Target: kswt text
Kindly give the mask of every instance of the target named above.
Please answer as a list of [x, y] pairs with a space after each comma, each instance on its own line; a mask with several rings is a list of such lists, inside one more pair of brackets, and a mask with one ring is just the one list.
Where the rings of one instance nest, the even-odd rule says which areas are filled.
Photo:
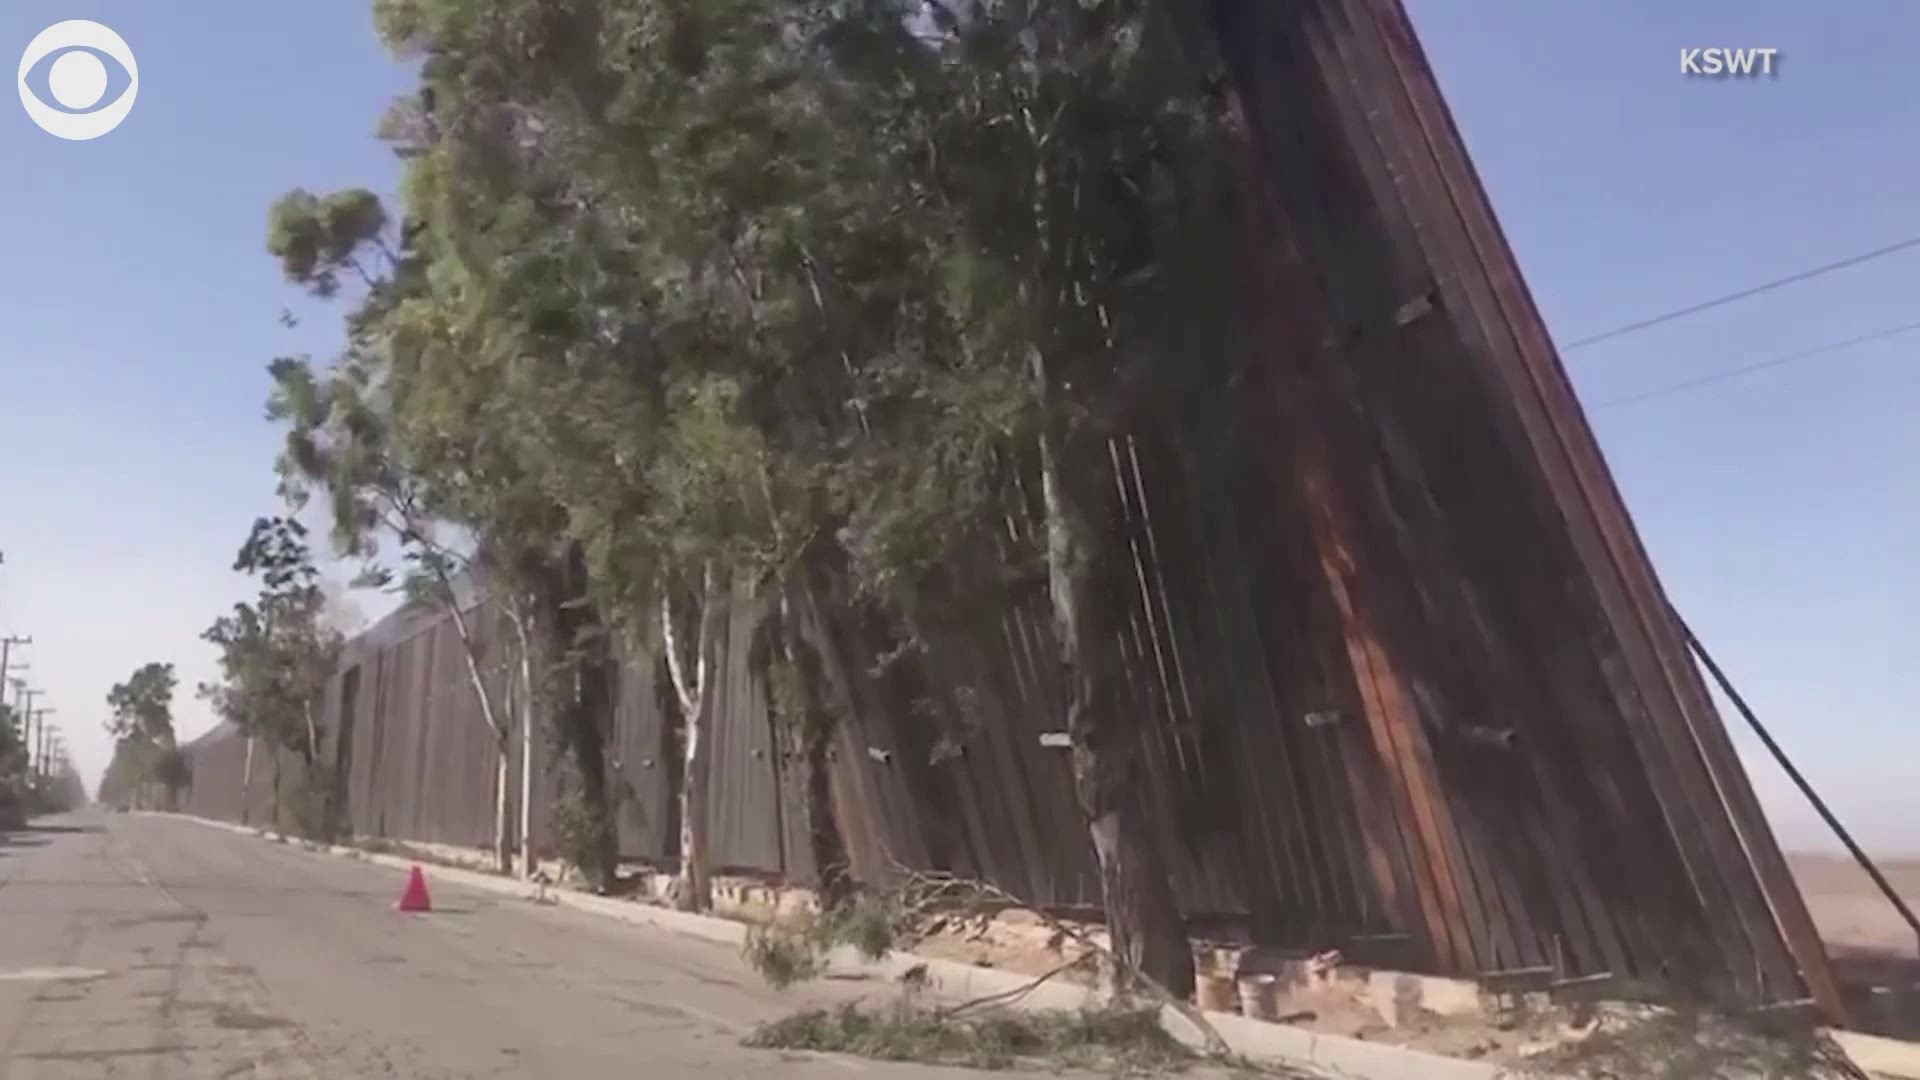
[[1681, 71], [1684, 75], [1697, 76], [1770, 77], [1775, 75], [1779, 52], [1778, 48], [1690, 48], [1681, 50]]

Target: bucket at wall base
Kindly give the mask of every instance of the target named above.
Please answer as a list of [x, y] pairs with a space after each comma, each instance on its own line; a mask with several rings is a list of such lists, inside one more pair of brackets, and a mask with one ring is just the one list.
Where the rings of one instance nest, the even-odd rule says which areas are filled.
[[1234, 1012], [1238, 1003], [1233, 979], [1227, 975], [1211, 973], [1201, 973], [1196, 975], [1196, 1004], [1201, 1010], [1228, 1013]]
[[1262, 973], [1242, 975], [1238, 982], [1241, 1011], [1250, 1018], [1266, 1021], [1277, 1021], [1279, 1017], [1279, 985], [1275, 975]]

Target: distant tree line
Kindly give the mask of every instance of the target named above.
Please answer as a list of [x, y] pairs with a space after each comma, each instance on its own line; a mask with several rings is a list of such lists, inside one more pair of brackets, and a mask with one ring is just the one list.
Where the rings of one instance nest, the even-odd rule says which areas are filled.
[[17, 828], [34, 815], [67, 811], [85, 804], [86, 798], [83, 784], [69, 763], [62, 758], [53, 767], [32, 758], [24, 717], [11, 706], [0, 702], [0, 828]]

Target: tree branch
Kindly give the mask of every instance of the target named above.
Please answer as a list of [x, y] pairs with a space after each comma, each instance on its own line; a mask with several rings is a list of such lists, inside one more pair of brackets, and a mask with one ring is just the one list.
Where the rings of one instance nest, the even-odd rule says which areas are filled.
[[685, 675], [675, 632], [670, 592], [662, 588], [660, 617], [662, 626], [663, 642], [671, 680], [684, 716], [691, 716], [695, 708], [695, 692], [689, 688]]
[[715, 616], [715, 610], [718, 606], [713, 565], [710, 559], [703, 564], [701, 609], [696, 647], [698, 654], [696, 658], [696, 692], [703, 700], [708, 688], [708, 656]]
[[941, 1018], [950, 1019], [977, 1008], [1010, 1005], [1020, 1001], [1044, 984], [1060, 974], [1083, 965], [1097, 954], [1093, 952], [1087, 952], [1068, 960], [1019, 987], [1009, 990], [969, 1000], [938, 1012]]
[[[882, 849], [890, 865], [907, 882], [907, 887], [934, 888], [937, 895], [968, 892], [1032, 913], [1053, 931], [1106, 958], [1122, 976], [1122, 985], [1137, 984], [1163, 1005], [1174, 1010], [1199, 1031], [1211, 1055], [1223, 1058], [1232, 1057], [1232, 1048], [1197, 1008], [1173, 994], [1157, 981], [1146, 975], [1082, 931], [993, 884], [937, 871], [919, 871], [906, 867], [883, 845]], [[1021, 997], [1032, 988], [1027, 987], [1018, 992]]]

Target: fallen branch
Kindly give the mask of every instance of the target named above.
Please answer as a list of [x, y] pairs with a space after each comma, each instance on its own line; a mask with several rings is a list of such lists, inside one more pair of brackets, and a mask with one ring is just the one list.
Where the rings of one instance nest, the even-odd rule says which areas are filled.
[[1012, 1004], [1021, 1000], [1054, 977], [1083, 964], [1089, 959], [1090, 954], [1084, 954], [1067, 961], [1017, 988], [969, 1000], [951, 1008], [938, 1011], [938, 1015], [947, 1020], [977, 1008]]
[[[1162, 1005], [1175, 1011], [1200, 1033], [1209, 1054], [1218, 1058], [1235, 1058], [1228, 1043], [1198, 1009], [1128, 963], [1112, 950], [1096, 941], [1088, 934], [993, 884], [975, 879], [967, 879], [942, 871], [917, 871], [902, 864], [883, 845], [883, 852], [895, 872], [901, 876], [909, 888], [932, 889], [934, 898], [943, 898], [957, 891], [987, 898], [1034, 914], [1053, 931], [1106, 958], [1118, 976], [1116, 982], [1121, 989], [1133, 984], [1143, 988]], [[907, 906], [908, 911], [922, 910], [927, 901]], [[1041, 981], [1058, 974], [1057, 970], [1042, 977]], [[1018, 996], [1024, 996], [1032, 987], [1022, 989]]]

